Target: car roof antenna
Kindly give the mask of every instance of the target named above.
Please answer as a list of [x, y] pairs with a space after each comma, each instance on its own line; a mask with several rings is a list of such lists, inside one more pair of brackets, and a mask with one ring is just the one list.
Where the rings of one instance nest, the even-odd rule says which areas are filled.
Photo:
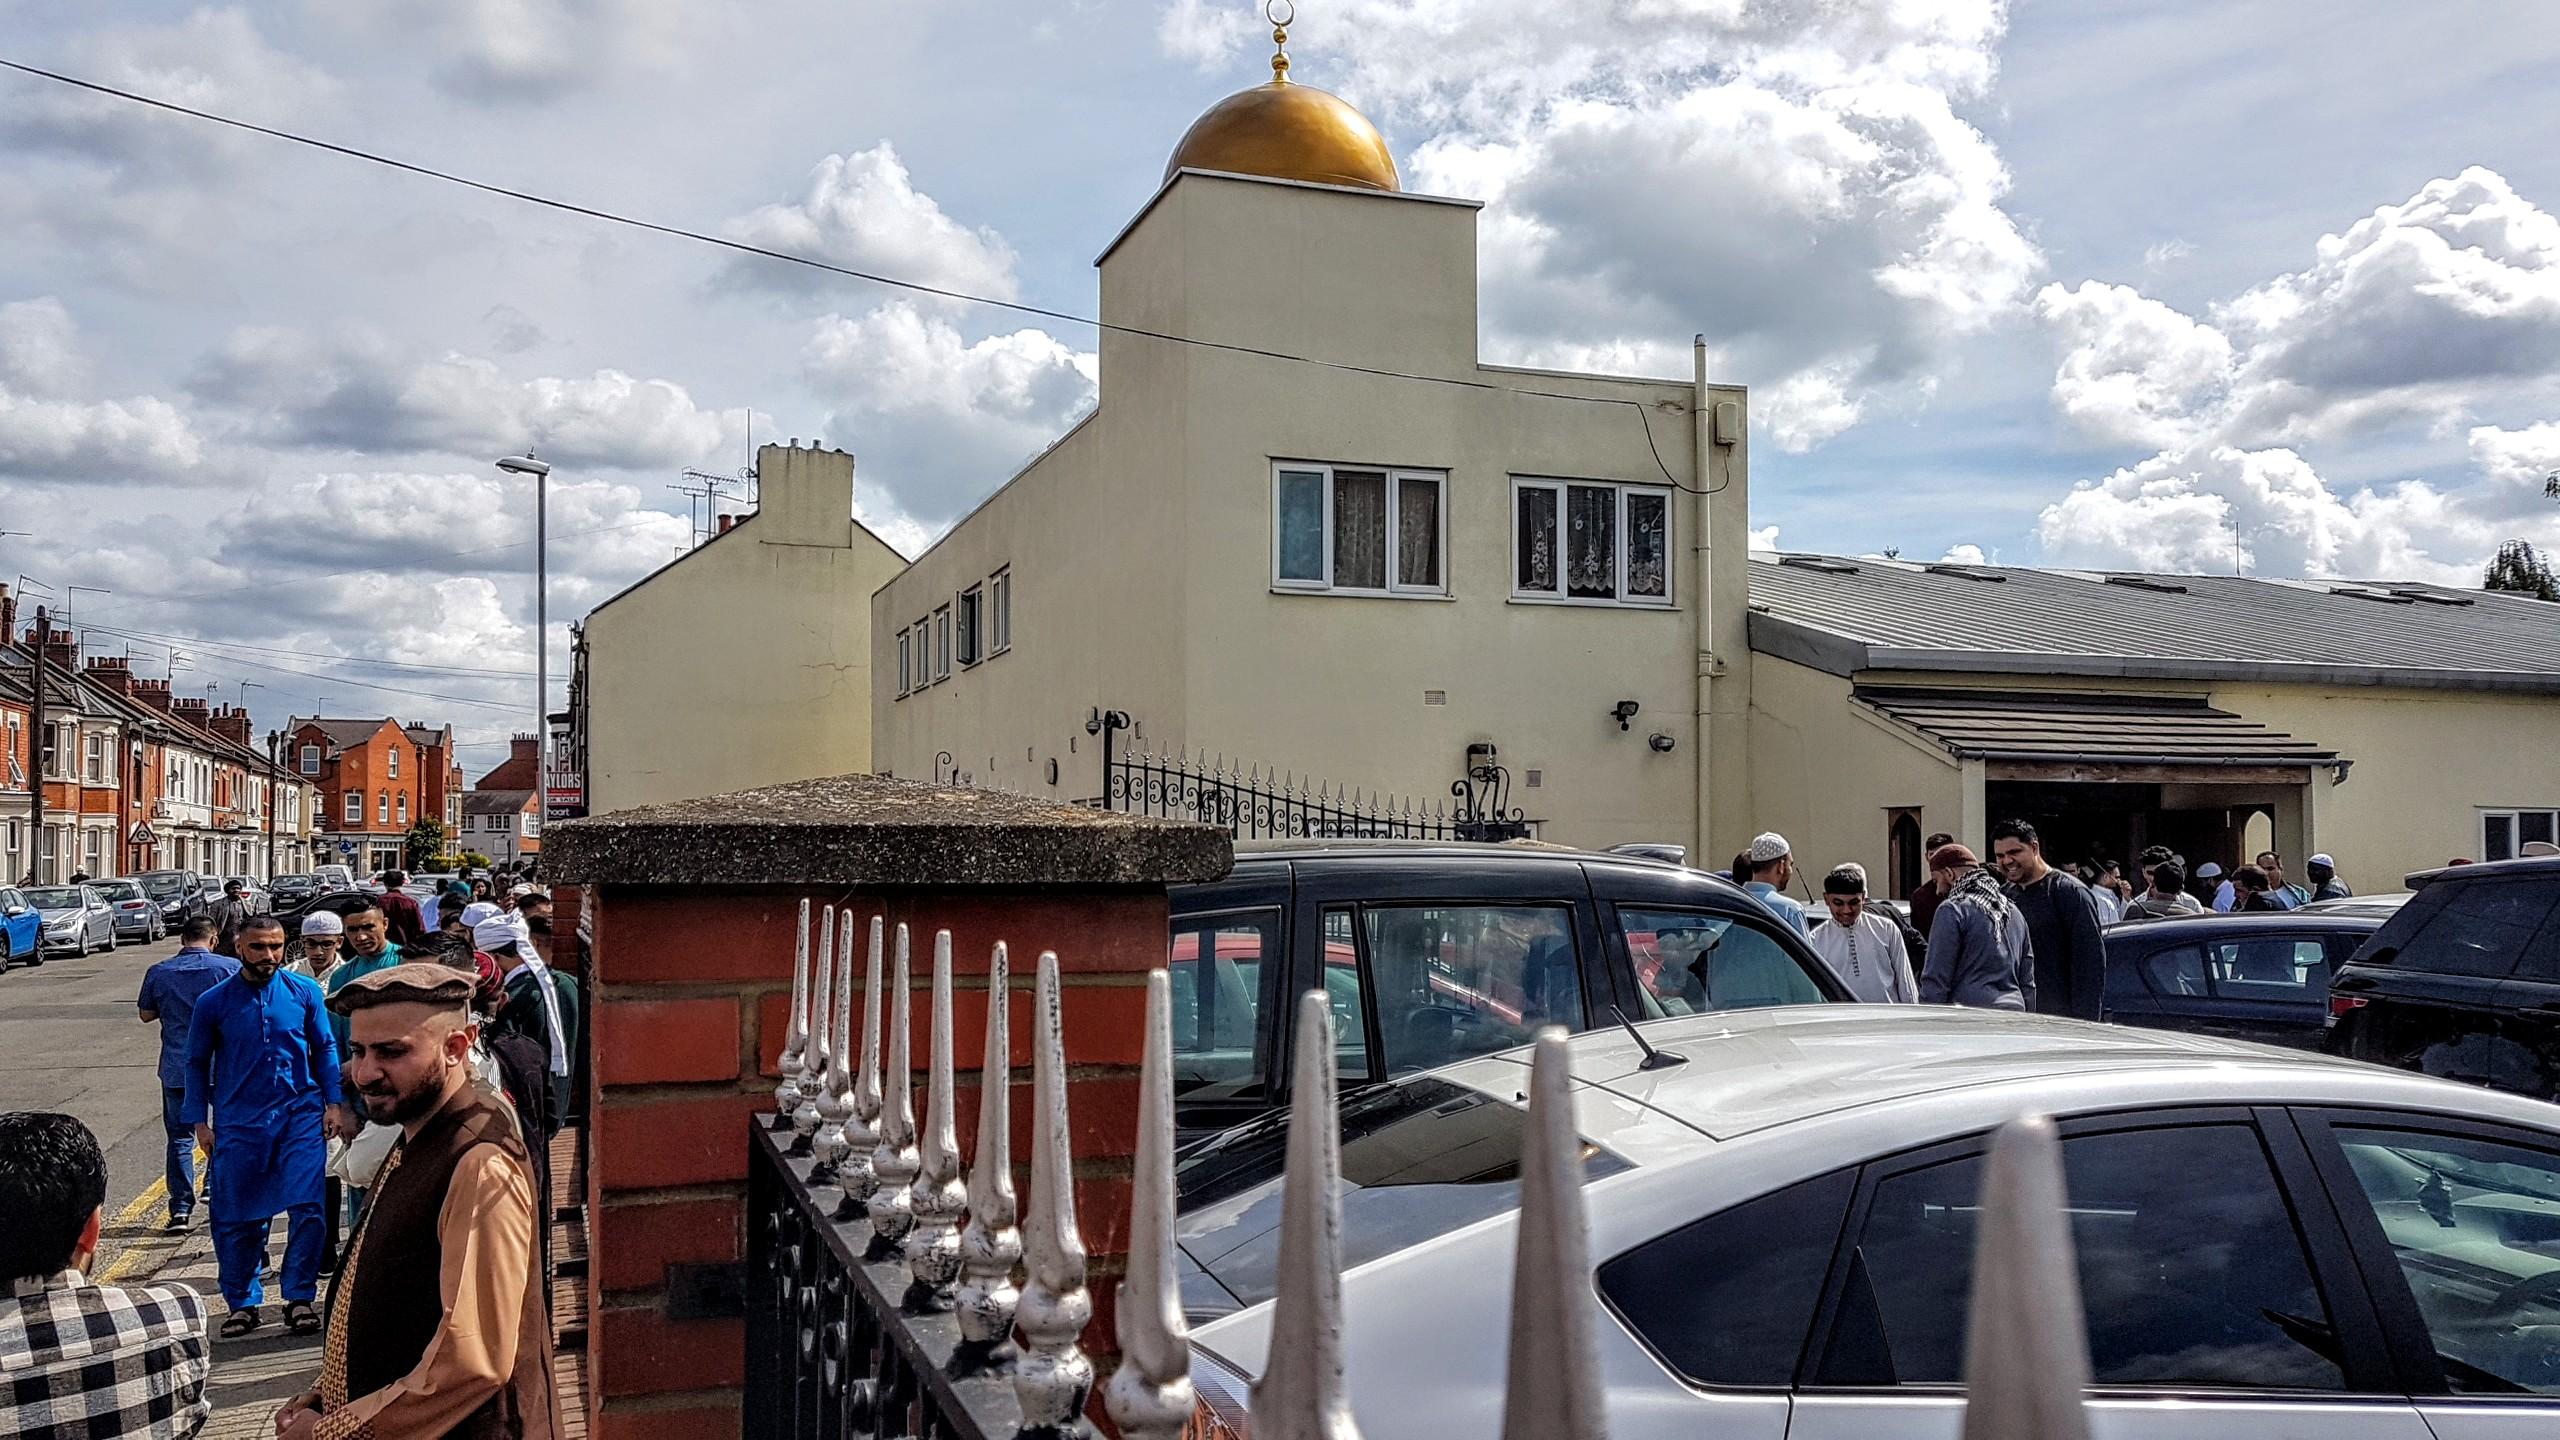
[[1675, 1052], [1658, 1049], [1646, 1040], [1620, 1007], [1612, 1005], [1610, 1011], [1645, 1056], [1638, 1066], [1640, 1071], [1647, 1072], [1687, 1063], [1687, 1056]]

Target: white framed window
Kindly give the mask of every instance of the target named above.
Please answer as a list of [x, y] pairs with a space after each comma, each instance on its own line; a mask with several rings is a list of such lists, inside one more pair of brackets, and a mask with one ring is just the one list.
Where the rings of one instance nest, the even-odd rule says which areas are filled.
[[933, 616], [934, 642], [934, 665], [933, 680], [938, 683], [949, 678], [952, 672], [953, 656], [953, 615], [951, 606], [945, 605], [935, 609]]
[[304, 744], [299, 749], [299, 771], [303, 776], [317, 776], [321, 773], [322, 747], [316, 744]]
[[1669, 487], [1516, 477], [1512, 486], [1512, 597], [1517, 601], [1668, 608], [1674, 603], [1672, 493]]
[[388, 791], [377, 791], [376, 804], [377, 824], [387, 823], [390, 818], [390, 795]]
[[2526, 844], [2536, 842], [2560, 842], [2560, 808], [2519, 808], [2515, 809], [2483, 809], [2479, 811], [2480, 861], [2493, 861], [2517, 858]]
[[1006, 653], [1011, 647], [1010, 604], [1012, 582], [1009, 566], [997, 571], [988, 581], [990, 642], [988, 648], [989, 655]]
[[1446, 473], [1283, 461], [1273, 467], [1273, 588], [1286, 591], [1362, 595], [1446, 596], [1447, 482]]
[[984, 595], [983, 587], [974, 585], [958, 594], [954, 619], [958, 666], [962, 668], [974, 667], [982, 658]]
[[409, 797], [405, 791], [397, 795], [397, 822], [405, 826], [409, 820]]
[[113, 779], [109, 744], [110, 737], [101, 733], [91, 733], [83, 736], [83, 782], [90, 784], [107, 784]]
[[912, 655], [912, 631], [906, 627], [896, 631], [895, 644], [896, 697], [903, 697], [911, 691], [913, 674]]
[[357, 825], [363, 822], [363, 797], [361, 792], [351, 790], [344, 793], [343, 801], [343, 823], [347, 825]]
[[400, 750], [396, 745], [389, 748], [387, 752], [387, 778], [400, 778]]

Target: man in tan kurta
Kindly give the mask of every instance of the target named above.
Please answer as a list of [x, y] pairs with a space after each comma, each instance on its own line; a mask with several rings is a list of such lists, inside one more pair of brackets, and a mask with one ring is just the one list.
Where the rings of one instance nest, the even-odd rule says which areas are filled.
[[347, 1074], [374, 1122], [399, 1125], [404, 1133], [383, 1166], [330, 1294], [320, 1383], [274, 1417], [280, 1440], [345, 1437], [552, 1437], [559, 1427], [550, 1374], [551, 1345], [536, 1247], [537, 1200], [527, 1156], [509, 1104], [476, 1084], [468, 1057], [475, 1030], [467, 1009], [471, 978], [441, 966], [398, 966], [374, 972], [344, 986], [330, 1003], [351, 1018]]

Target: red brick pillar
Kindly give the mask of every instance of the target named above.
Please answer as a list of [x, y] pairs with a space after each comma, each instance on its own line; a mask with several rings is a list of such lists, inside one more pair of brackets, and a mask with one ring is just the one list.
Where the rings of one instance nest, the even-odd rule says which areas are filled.
[[1030, 988], [1039, 952], [1059, 953], [1081, 1220], [1097, 1311], [1087, 1348], [1112, 1348], [1110, 1302], [1125, 1254], [1146, 971], [1164, 961], [1167, 886], [1223, 875], [1231, 857], [1224, 833], [992, 793], [852, 775], [561, 823], [547, 835], [546, 873], [584, 886], [593, 970], [589, 1175], [590, 1431], [598, 1437], [737, 1434], [745, 1362], [740, 1306], [749, 1118], [769, 1114], [788, 1015], [800, 900], [852, 911], [859, 968], [872, 915], [909, 925], [914, 958], [911, 1049], [921, 1107], [933, 936], [949, 928], [955, 954], [955, 1062], [963, 1155], [972, 1146], [989, 955], [995, 940], [1007, 941], [1013, 962], [1017, 1187], [1028, 1175]]

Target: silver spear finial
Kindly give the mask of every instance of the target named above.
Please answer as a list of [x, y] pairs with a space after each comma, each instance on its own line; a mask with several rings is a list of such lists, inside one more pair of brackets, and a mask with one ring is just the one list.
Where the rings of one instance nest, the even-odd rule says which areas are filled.
[[781, 1077], [775, 1088], [776, 1109], [771, 1128], [777, 1132], [790, 1129], [799, 1099], [799, 1081], [805, 1071], [804, 1054], [807, 1036], [807, 990], [809, 974], [811, 900], [800, 900], [791, 1007], [783, 1048], [777, 1061]]
[[2057, 1133], [2049, 1117], [2030, 1115], [2011, 1120], [1996, 1131], [1985, 1168], [1975, 1232], [1975, 1254], [1967, 1336], [1965, 1440], [2088, 1440], [2085, 1394], [2091, 1377], [2088, 1346]]
[[871, 922], [865, 981], [860, 1059], [850, 1093], [852, 1112], [845, 1129], [846, 1152], [836, 1175], [841, 1199], [830, 1217], [839, 1223], [867, 1220], [869, 1199], [878, 1185], [871, 1166], [878, 1142], [877, 1125], [881, 1107], [879, 1044], [885, 917], [876, 915]]
[[1594, 1331], [1587, 1226], [1581, 1182], [1582, 1141], [1573, 1117], [1567, 1031], [1548, 1025], [1535, 1035], [1526, 1135], [1520, 1165], [1520, 1198], [1502, 1440], [1606, 1440], [1605, 1398]]
[[1256, 1440], [1360, 1440], [1344, 1394], [1340, 1278], [1339, 1134], [1336, 1107], [1335, 1044], [1330, 1001], [1320, 989], [1301, 996], [1284, 1177], [1275, 1301], [1266, 1370], [1250, 1390]]
[[955, 1297], [956, 1317], [963, 1339], [948, 1366], [955, 1378], [999, 1367], [1009, 1361], [1010, 1337], [1020, 1293], [1013, 1272], [1024, 1253], [1010, 1166], [1010, 1115], [1009, 958], [1006, 942], [996, 941], [991, 955], [988, 1009], [975, 1155], [968, 1176], [969, 1221], [961, 1236], [961, 1270]]
[[830, 996], [835, 920], [834, 907], [822, 907], [819, 941], [815, 949], [815, 975], [810, 989], [803, 1076], [798, 1087], [799, 1098], [791, 1120], [795, 1138], [787, 1153], [795, 1155], [814, 1154], [814, 1140], [819, 1121], [818, 1100], [829, 1082], [830, 1057], [827, 1013]]
[[968, 1211], [968, 1196], [962, 1181], [956, 1136], [952, 1001], [953, 965], [951, 932], [945, 928], [936, 933], [931, 1004], [926, 1118], [922, 1133], [918, 1174], [911, 1187], [911, 1227], [902, 1248], [911, 1279], [901, 1307], [910, 1313], [939, 1313], [950, 1308], [960, 1261], [960, 1226]]
[[1093, 1313], [1085, 1283], [1087, 1256], [1076, 1221], [1057, 956], [1045, 951], [1038, 958], [1033, 1073], [1033, 1134], [1029, 1202], [1024, 1221], [1026, 1280], [1016, 1313], [1023, 1348], [1015, 1363], [1013, 1381], [1025, 1436], [1051, 1436], [1079, 1424], [1094, 1381], [1092, 1364], [1076, 1343]]
[[910, 1018], [911, 961], [909, 927], [903, 922], [897, 927], [887, 1017], [885, 1088], [872, 1163], [875, 1187], [866, 1204], [874, 1233], [865, 1260], [876, 1262], [895, 1258], [913, 1220], [910, 1187], [920, 1167], [911, 1099]]
[[851, 909], [844, 910], [836, 935], [834, 986], [829, 1010], [830, 1030], [825, 1082], [817, 1097], [818, 1126], [813, 1143], [814, 1164], [809, 1178], [812, 1184], [835, 1183], [849, 1149], [845, 1126], [852, 1113], [852, 1060], [850, 1028], [855, 922]]
[[1175, 1256], [1174, 1114], [1170, 975], [1159, 968], [1149, 973], [1144, 1051], [1133, 1183], [1133, 1206], [1126, 1276], [1118, 1291], [1116, 1332], [1123, 1359], [1105, 1386], [1105, 1409], [1125, 1440], [1179, 1440], [1194, 1411], [1189, 1332], [1180, 1303]]

